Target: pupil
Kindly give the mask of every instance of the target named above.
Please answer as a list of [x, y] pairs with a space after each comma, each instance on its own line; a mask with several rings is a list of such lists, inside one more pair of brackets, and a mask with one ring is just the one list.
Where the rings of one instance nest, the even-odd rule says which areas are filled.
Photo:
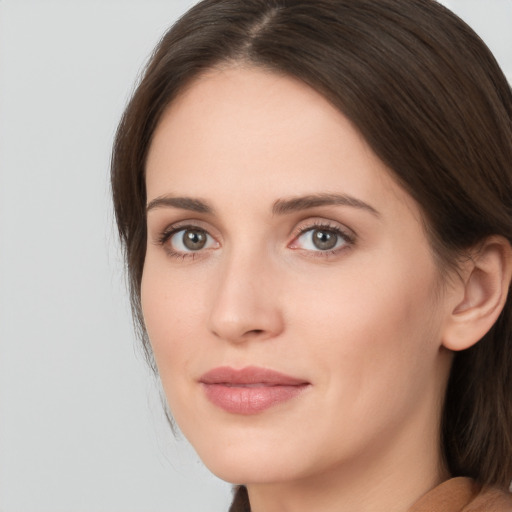
[[323, 250], [327, 250], [331, 249], [335, 247], [337, 242], [337, 234], [324, 230], [315, 230], [313, 234], [313, 243], [317, 249]]
[[206, 236], [204, 232], [197, 230], [186, 230], [183, 235], [183, 243], [188, 249], [193, 250], [198, 250], [203, 248], [206, 243]]

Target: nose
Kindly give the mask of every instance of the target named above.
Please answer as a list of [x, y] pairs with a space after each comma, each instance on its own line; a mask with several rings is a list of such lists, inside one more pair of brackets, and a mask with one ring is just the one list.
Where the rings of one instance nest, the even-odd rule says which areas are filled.
[[242, 342], [256, 339], [261, 340], [269, 339], [277, 336], [281, 333], [284, 327], [283, 315], [280, 307], [280, 280], [276, 271], [269, 262], [255, 255], [239, 256], [232, 255], [228, 260], [224, 261], [219, 273], [212, 299], [211, 313], [209, 319], [209, 329], [217, 337], [230, 342]]

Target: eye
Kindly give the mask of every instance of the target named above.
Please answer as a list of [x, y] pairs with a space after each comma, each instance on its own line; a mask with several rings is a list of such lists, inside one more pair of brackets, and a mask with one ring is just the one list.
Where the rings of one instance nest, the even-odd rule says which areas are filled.
[[215, 239], [206, 231], [197, 227], [186, 227], [177, 229], [163, 235], [161, 243], [167, 245], [170, 252], [174, 254], [184, 254], [203, 250], [215, 247], [218, 245]]
[[316, 226], [301, 231], [290, 246], [291, 248], [319, 252], [331, 252], [342, 248], [352, 243], [351, 237], [344, 233], [338, 228], [330, 226]]

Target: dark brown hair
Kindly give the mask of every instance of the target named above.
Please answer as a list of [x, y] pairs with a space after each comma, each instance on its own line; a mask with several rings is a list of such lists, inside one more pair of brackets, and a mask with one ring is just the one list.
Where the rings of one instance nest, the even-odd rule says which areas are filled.
[[[141, 314], [140, 287], [146, 247], [146, 197], [144, 167], [152, 135], [166, 106], [201, 72], [224, 63], [240, 62], [296, 77], [323, 95], [350, 119], [399, 182], [420, 205], [431, 244], [442, 268], [452, 266], [465, 251], [489, 235], [498, 234], [512, 241], [512, 91], [489, 49], [464, 22], [433, 0], [203, 0], [182, 17], [161, 40], [119, 125], [112, 161], [112, 186], [116, 217], [128, 267], [133, 309], [150, 362], [152, 357]], [[510, 298], [496, 324], [476, 346], [455, 355], [447, 390], [442, 423], [443, 451], [449, 471], [455, 476], [470, 476], [481, 482], [507, 486], [512, 478], [512, 375], [511, 302]]]

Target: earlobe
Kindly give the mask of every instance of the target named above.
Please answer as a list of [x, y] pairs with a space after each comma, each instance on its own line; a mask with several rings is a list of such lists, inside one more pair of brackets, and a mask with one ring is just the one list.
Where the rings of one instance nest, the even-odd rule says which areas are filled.
[[456, 298], [455, 305], [450, 306], [449, 316], [445, 325], [442, 342], [444, 347], [454, 351], [464, 350], [474, 345], [489, 331], [498, 318], [505, 304], [512, 275], [512, 249], [509, 242], [504, 237], [492, 236], [471, 253], [471, 257], [464, 263], [461, 281], [457, 283], [453, 291]]

